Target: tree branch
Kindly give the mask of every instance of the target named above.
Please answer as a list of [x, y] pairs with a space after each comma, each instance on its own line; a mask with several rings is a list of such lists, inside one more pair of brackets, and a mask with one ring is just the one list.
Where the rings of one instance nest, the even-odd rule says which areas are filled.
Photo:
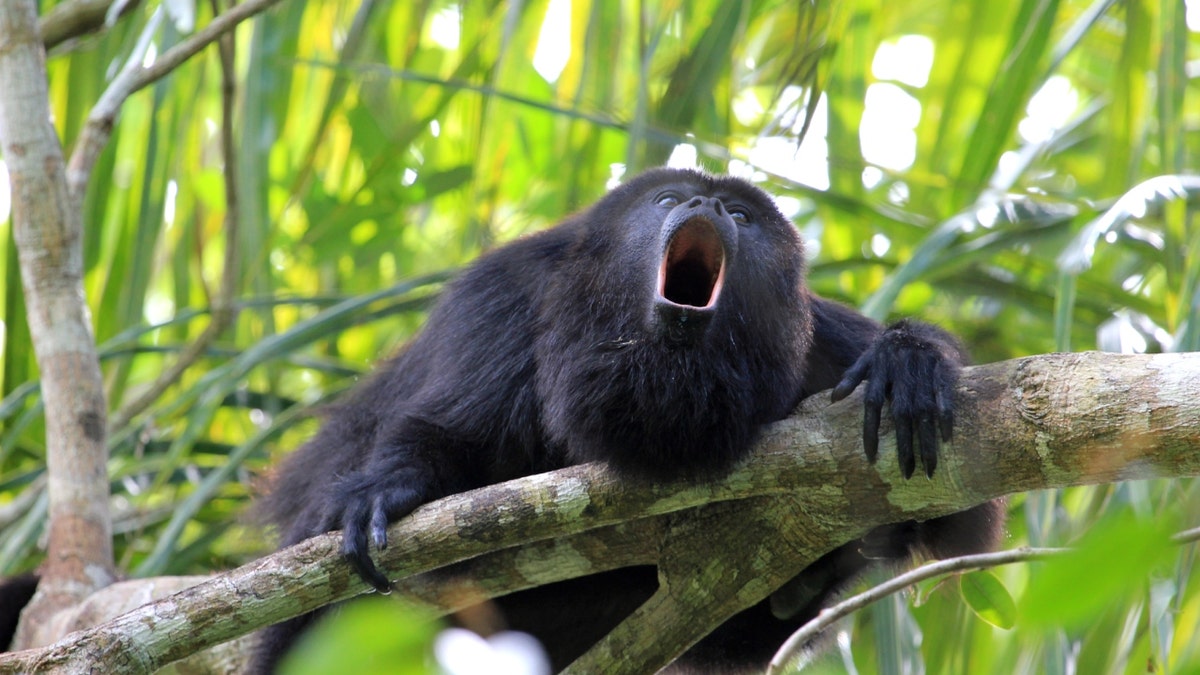
[[[66, 41], [101, 30], [109, 19], [108, 15], [114, 0], [71, 0], [53, 6], [40, 20], [38, 24], [44, 47], [47, 52]], [[131, 0], [122, 4], [119, 9], [120, 13], [114, 20], [128, 15], [139, 6], [139, 0]]]
[[[857, 396], [831, 406], [823, 394], [808, 399], [794, 416], [768, 429], [754, 457], [720, 482], [655, 484], [618, 480], [600, 465], [577, 466], [456, 495], [425, 505], [389, 529], [390, 548], [378, 553], [377, 563], [420, 601], [446, 611], [510, 591], [625, 565], [658, 562], [664, 589], [573, 667], [580, 672], [600, 663], [610, 672], [649, 672], [668, 663], [723, 618], [767, 596], [779, 584], [824, 553], [882, 523], [942, 516], [1012, 492], [1127, 480], [1200, 475], [1200, 354], [1131, 356], [1091, 353], [1045, 355], [966, 369], [958, 394], [955, 438], [933, 479], [901, 480], [890, 438], [876, 467], [866, 463], [861, 450], [861, 399]], [[368, 590], [339, 556], [339, 533], [315, 538], [74, 635], [47, 648], [0, 657], [0, 672], [36, 671], [51, 664], [65, 672], [120, 667], [122, 672], [147, 672], [197, 650]], [[651, 631], [632, 622], [640, 616], [662, 621]]]
[[242, 22], [267, 9], [280, 0], [248, 0], [219, 15], [203, 28], [163, 53], [149, 66], [140, 65], [141, 56], [131, 60], [112, 82], [89, 114], [87, 122], [72, 154], [68, 167], [68, 182], [71, 194], [77, 201], [82, 200], [93, 166], [110, 137], [117, 113], [125, 100], [135, 92], [172, 72], [175, 68]]
[[[17, 248], [30, 331], [41, 376], [46, 411], [47, 463], [50, 520], [45, 580], [28, 610], [17, 644], [37, 644], [27, 627], [46, 624], [50, 614], [71, 605], [112, 581], [114, 574], [106, 469], [107, 405], [83, 287], [82, 212], [80, 206], [93, 165], [109, 138], [117, 112], [129, 94], [163, 76], [211, 42], [278, 0], [250, 0], [213, 19], [208, 26], [166, 52], [149, 67], [140, 63], [156, 22], [147, 27], [133, 56], [95, 106], [69, 164], [65, 168], [60, 142], [50, 121], [43, 38], [39, 35], [36, 2], [24, 0], [0, 3], [0, 129], [0, 142], [12, 185], [13, 236]], [[218, 327], [229, 307], [218, 306], [213, 318]], [[91, 11], [81, 3], [68, 11], [78, 16]]]

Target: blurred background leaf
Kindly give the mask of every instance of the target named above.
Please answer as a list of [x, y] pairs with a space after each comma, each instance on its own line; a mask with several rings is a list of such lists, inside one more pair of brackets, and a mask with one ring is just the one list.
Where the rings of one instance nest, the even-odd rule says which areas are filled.
[[[1200, 2], [1047, 0], [808, 3], [771, 0], [620, 3], [581, 0], [356, 2], [285, 3], [237, 32], [235, 156], [222, 157], [220, 65], [212, 48], [128, 102], [86, 193], [86, 282], [114, 414], [143, 392], [209, 324], [228, 246], [237, 245], [236, 323], [126, 427], [111, 430], [111, 473], [119, 565], [133, 575], [189, 573], [232, 567], [271, 549], [244, 514], [267, 468], [314, 430], [312, 411], [413, 335], [441, 281], [483, 250], [555, 222], [588, 203], [621, 177], [666, 162], [747, 176], [775, 195], [809, 243], [811, 286], [882, 319], [916, 314], [957, 332], [981, 363], [1059, 349], [1152, 352], [1200, 348], [1200, 228], [1195, 224], [1200, 115], [1195, 78], [1200, 60]], [[1097, 594], [1081, 575], [1040, 583], [1043, 566], [1011, 566], [994, 573], [1018, 602], [1017, 630], [1004, 631], [978, 619], [956, 594], [938, 590], [919, 606], [887, 602], [847, 623], [823, 666], [833, 672], [1170, 672], [1200, 672], [1200, 591], [1193, 545], [1120, 575], [1143, 583], [1123, 586], [1089, 624], [1020, 626], [1025, 593]], [[41, 407], [4, 194], [0, 211], [0, 574], [34, 567], [46, 507]], [[1124, 516], [1194, 526], [1200, 503], [1194, 481], [1163, 481], [1024, 495], [1011, 500], [1011, 544], [1065, 545]], [[99, 34], [56, 47], [48, 62], [55, 125], [69, 150], [94, 102], [160, 3], [146, 1]], [[238, 240], [225, 241], [225, 161], [236, 168]], [[175, 20], [155, 33], [154, 54], [177, 42], [188, 23]], [[211, 5], [196, 3], [196, 26], [211, 20]], [[1122, 562], [1089, 557], [1102, 576]]]
[[378, 675], [432, 675], [439, 672], [435, 666], [430, 648], [435, 632], [435, 623], [416, 607], [375, 596], [360, 602], [348, 604], [337, 612], [325, 615], [301, 639], [280, 665], [280, 675], [327, 675], [331, 673], [370, 673]]

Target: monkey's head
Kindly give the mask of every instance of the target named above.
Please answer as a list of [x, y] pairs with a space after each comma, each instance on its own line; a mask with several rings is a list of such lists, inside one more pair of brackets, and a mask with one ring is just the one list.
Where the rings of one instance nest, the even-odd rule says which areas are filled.
[[803, 252], [799, 234], [766, 193], [739, 178], [711, 176], [690, 170], [662, 169], [637, 176], [570, 220], [577, 239], [556, 273], [541, 316], [543, 330], [537, 341], [539, 391], [544, 402], [543, 414], [550, 436], [568, 448], [575, 460], [605, 459], [613, 466], [652, 475], [721, 471], [745, 453], [757, 426], [785, 414], [800, 391], [811, 330], [811, 312], [803, 280]]
[[644, 334], [673, 346], [684, 347], [702, 342], [715, 324], [766, 320], [771, 325], [777, 315], [797, 312], [803, 281], [803, 249], [797, 232], [767, 194], [745, 180], [729, 177], [716, 177], [690, 170], [662, 169], [643, 174], [610, 193], [591, 209], [593, 227], [614, 230], [592, 240], [617, 243], [615, 247], [598, 255], [614, 257], [607, 269], [620, 269], [620, 292], [610, 293], [628, 309], [629, 303], [640, 304]]

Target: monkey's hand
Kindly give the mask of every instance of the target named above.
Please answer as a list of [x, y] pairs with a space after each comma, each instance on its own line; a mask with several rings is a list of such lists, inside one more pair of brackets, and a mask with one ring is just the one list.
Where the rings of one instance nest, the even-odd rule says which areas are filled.
[[942, 441], [950, 442], [953, 423], [953, 396], [965, 355], [954, 339], [948, 334], [934, 327], [916, 322], [901, 321], [884, 330], [845, 373], [842, 380], [833, 390], [832, 400], [836, 402], [846, 397], [866, 379], [863, 439], [867, 458], [874, 464], [878, 453], [879, 427], [884, 401], [889, 400], [896, 433], [899, 462], [905, 478], [910, 478], [915, 470], [914, 436], [926, 475], [932, 476], [936, 467], [940, 433]]
[[398, 462], [394, 456], [390, 466], [380, 466], [380, 461], [372, 462], [367, 470], [355, 471], [340, 479], [338, 483], [340, 514], [328, 514], [326, 530], [341, 528], [343, 532], [342, 553], [362, 579], [381, 593], [390, 592], [392, 585], [389, 579], [378, 570], [370, 556], [368, 538], [380, 550], [387, 547], [387, 525], [409, 514], [418, 506], [430, 500], [430, 481], [425, 470]]

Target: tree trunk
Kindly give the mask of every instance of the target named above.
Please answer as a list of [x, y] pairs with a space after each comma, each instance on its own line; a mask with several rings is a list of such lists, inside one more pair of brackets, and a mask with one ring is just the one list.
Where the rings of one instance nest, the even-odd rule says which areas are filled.
[[0, 3], [0, 141], [12, 188], [12, 221], [26, 303], [28, 321], [40, 373], [45, 408], [49, 504], [48, 551], [38, 596], [27, 610], [25, 625], [34, 625], [56, 610], [73, 605], [114, 579], [106, 465], [106, 405], [100, 368], [83, 289], [82, 217], [68, 193], [62, 149], [48, 115], [49, 108], [44, 50], [37, 26], [36, 1], [14, 0]]

